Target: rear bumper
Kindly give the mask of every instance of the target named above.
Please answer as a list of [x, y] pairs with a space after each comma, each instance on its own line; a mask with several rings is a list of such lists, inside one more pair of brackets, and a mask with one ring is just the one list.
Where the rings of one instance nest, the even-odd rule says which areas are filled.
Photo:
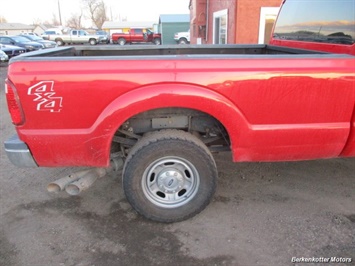
[[5, 151], [11, 163], [19, 167], [36, 167], [38, 166], [33, 157], [26, 143], [20, 140], [17, 134], [16, 134], [4, 142], [4, 145]]

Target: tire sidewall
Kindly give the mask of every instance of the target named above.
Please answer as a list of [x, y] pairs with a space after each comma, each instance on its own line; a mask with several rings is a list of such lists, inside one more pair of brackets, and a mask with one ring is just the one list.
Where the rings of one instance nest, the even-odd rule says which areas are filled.
[[[123, 174], [124, 178], [123, 183], [125, 193], [128, 200], [135, 209], [141, 214], [153, 220], [164, 222], [174, 222], [186, 219], [198, 213], [207, 206], [215, 190], [217, 173], [214, 161], [210, 154], [206, 153], [202, 148], [193, 143], [178, 139], [163, 139], [144, 147], [137, 153], [126, 163]], [[155, 205], [147, 198], [143, 192], [142, 183], [143, 174], [149, 165], [153, 162], [159, 159], [168, 156], [176, 156], [188, 161], [193, 164], [197, 171], [199, 176], [199, 186], [196, 193], [190, 201], [183, 205], [175, 208], [166, 208]]]
[[187, 40], [184, 38], [183, 38], [179, 40], [179, 44], [183, 44], [181, 45], [187, 44]]
[[155, 39], [154, 40], [154, 44], [156, 45], [160, 45], [161, 44], [161, 40], [157, 38]]
[[56, 42], [58, 46], [63, 46], [64, 44], [64, 43], [61, 39], [57, 39]]
[[118, 40], [118, 44], [123, 46], [124, 45], [126, 44], [126, 40], [123, 38], [119, 38]]

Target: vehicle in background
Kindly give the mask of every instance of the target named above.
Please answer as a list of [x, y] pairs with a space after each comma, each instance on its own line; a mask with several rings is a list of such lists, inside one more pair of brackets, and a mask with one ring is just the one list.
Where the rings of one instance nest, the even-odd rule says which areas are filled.
[[52, 29], [48, 29], [42, 33], [40, 37], [41, 37], [45, 40], [50, 40], [51, 38], [51, 36], [56, 35], [60, 35], [64, 33], [59, 29], [55, 28]]
[[23, 35], [21, 34], [20, 36], [24, 37], [31, 41], [34, 41], [40, 43], [45, 47], [43, 48], [52, 48], [57, 47], [57, 46], [56, 42], [48, 40], [44, 40], [44, 39], [35, 35]]
[[27, 53], [28, 52], [43, 49], [44, 47], [44, 45], [40, 44], [41, 43], [31, 41], [26, 38], [22, 36], [7, 36], [2, 35], [4, 36], [0, 36], [0, 43], [6, 45], [13, 45], [25, 48]]
[[25, 33], [21, 33], [21, 35], [27, 35], [38, 36], [38, 34], [37, 33], [29, 32], [23, 32]]
[[148, 29], [130, 29], [129, 32], [125, 33], [113, 33], [111, 38], [113, 43], [121, 45], [124, 45], [128, 43], [153, 43], [157, 45], [161, 45], [161, 34], [159, 33], [155, 33]]
[[190, 30], [186, 31], [188, 32], [176, 32], [174, 35], [174, 40], [179, 44], [189, 44], [190, 42]]
[[2, 63], [3, 62], [7, 62], [9, 59], [9, 57], [4, 51], [0, 50], [0, 62]]
[[26, 52], [26, 49], [21, 47], [10, 45], [6, 45], [0, 44], [0, 50], [1, 50], [7, 54], [9, 58], [11, 58], [18, 55], [22, 54]]
[[83, 44], [88, 43], [91, 45], [95, 45], [101, 42], [102, 38], [103, 40], [105, 36], [93, 34], [90, 34], [84, 30], [72, 30], [68, 32], [70, 33], [69, 34], [55, 35], [51, 37], [50, 36], [50, 40], [54, 40], [57, 44], [58, 46], [62, 46], [66, 44]]
[[102, 30], [98, 30], [97, 32], [96, 30], [96, 35], [102, 36], [102, 40], [101, 38], [100, 43], [104, 43], [109, 44], [110, 42], [110, 37], [109, 33], [105, 32], [107, 31]]

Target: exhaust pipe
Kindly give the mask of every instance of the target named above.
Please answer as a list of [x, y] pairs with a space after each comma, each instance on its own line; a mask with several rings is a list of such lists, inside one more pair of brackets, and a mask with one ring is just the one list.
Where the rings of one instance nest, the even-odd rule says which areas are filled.
[[48, 184], [47, 188], [48, 192], [59, 192], [64, 190], [67, 185], [79, 179], [90, 171], [91, 171], [90, 169], [88, 170], [84, 170], [74, 173], [68, 175], [55, 181]]
[[106, 175], [107, 173], [107, 169], [103, 168], [95, 168], [86, 173], [77, 180], [69, 184], [65, 187], [65, 191], [70, 195], [77, 195], [81, 192], [89, 188], [97, 179], [102, 177]]
[[123, 168], [123, 159], [118, 158], [111, 160], [110, 167], [106, 168], [96, 168], [85, 170], [80, 171], [69, 175], [57, 180], [57, 181], [50, 183], [47, 187], [48, 192], [57, 192], [62, 191], [65, 189], [68, 194], [73, 195], [77, 195], [81, 192], [89, 188], [97, 179], [102, 177], [109, 173], [114, 172], [112, 171], [117, 171]]

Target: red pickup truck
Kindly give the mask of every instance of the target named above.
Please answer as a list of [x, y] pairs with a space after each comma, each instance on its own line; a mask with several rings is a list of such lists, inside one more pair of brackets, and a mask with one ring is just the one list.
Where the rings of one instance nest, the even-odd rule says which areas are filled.
[[113, 43], [123, 45], [130, 43], [145, 43], [149, 42], [158, 45], [162, 44], [161, 43], [161, 34], [159, 33], [155, 33], [148, 29], [130, 29], [128, 33], [113, 33], [111, 38]]
[[[231, 151], [234, 162], [257, 161], [282, 161], [355, 156], [355, 57], [347, 54], [330, 53], [280, 46], [288, 43], [307, 45], [320, 49], [325, 46], [331, 47], [336, 52], [354, 53], [354, 26], [341, 28], [348, 37], [320, 36], [318, 27], [316, 39], [291, 36], [294, 31], [287, 31], [285, 25], [276, 23], [273, 41], [280, 45], [234, 45], [178, 46], [108, 48], [90, 47], [60, 47], [55, 49], [28, 53], [10, 60], [6, 85], [6, 93], [9, 111], [18, 133], [5, 142], [5, 150], [12, 163], [19, 166], [46, 167], [81, 166], [96, 167], [91, 171], [85, 171], [54, 182], [47, 188], [52, 191], [66, 190], [70, 194], [76, 194], [87, 188], [108, 170], [116, 170], [122, 168], [123, 186], [127, 199], [139, 213], [150, 219], [163, 222], [172, 222], [184, 220], [200, 212], [210, 201], [215, 190], [217, 179], [217, 169], [213, 156], [214, 152]], [[288, 1], [284, 2], [283, 10], [297, 2], [310, 10], [317, 1]], [[338, 1], [323, 1], [323, 7], [316, 9], [318, 14], [327, 5]], [[296, 8], [289, 12], [303, 11]], [[303, 12], [302, 16], [315, 12]], [[333, 24], [331, 28], [336, 29], [338, 24]]]

